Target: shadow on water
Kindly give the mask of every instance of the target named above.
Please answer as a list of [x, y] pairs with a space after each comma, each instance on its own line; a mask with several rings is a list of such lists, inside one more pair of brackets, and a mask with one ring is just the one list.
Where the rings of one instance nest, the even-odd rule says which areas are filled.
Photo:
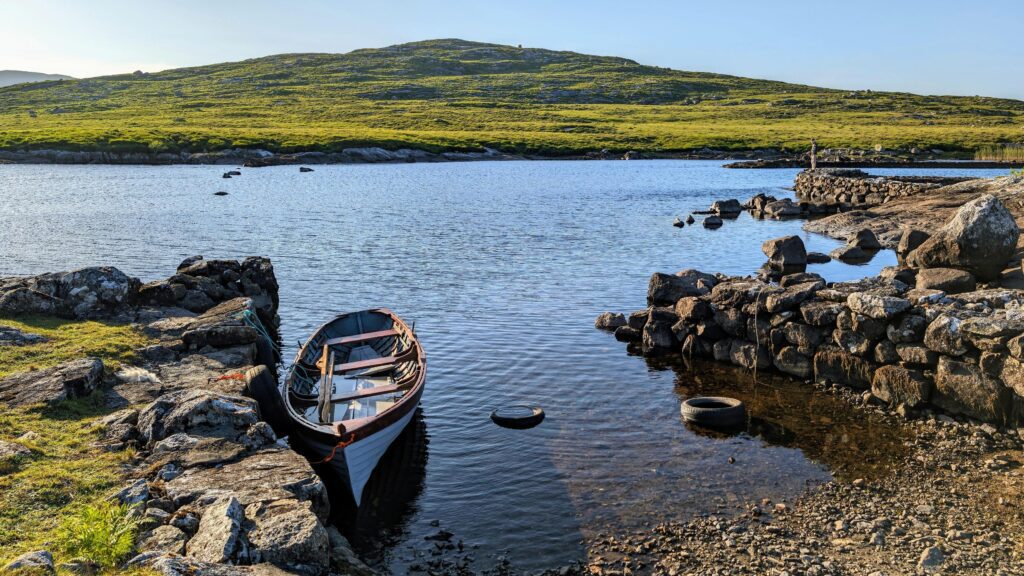
[[702, 360], [658, 362], [653, 360], [648, 363], [661, 368], [670, 367], [676, 372], [675, 392], [681, 401], [693, 396], [714, 395], [735, 397], [743, 401], [747, 410], [747, 424], [729, 434], [686, 424], [694, 433], [708, 437], [725, 439], [737, 434], [759, 439], [767, 445], [799, 449], [807, 458], [824, 464], [834, 477], [847, 480], [876, 477], [884, 474], [904, 456], [907, 431], [887, 423], [876, 414], [855, 409], [849, 402], [816, 389], [811, 384], [773, 373], [761, 372], [755, 376], [753, 372], [738, 367]]
[[349, 540], [359, 554], [372, 564], [379, 561], [387, 548], [403, 538], [408, 521], [417, 511], [417, 502], [423, 491], [428, 455], [429, 438], [422, 409], [417, 409], [414, 417], [381, 458], [364, 489], [361, 507], [356, 508], [346, 488], [329, 469], [322, 466], [314, 466], [329, 491], [331, 503], [331, 521]]

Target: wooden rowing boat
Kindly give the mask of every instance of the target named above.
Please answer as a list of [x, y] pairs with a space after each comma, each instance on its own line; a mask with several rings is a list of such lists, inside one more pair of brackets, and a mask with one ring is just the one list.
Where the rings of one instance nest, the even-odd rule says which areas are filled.
[[292, 422], [292, 443], [314, 462], [329, 466], [349, 489], [356, 507], [360, 505], [363, 490], [379, 460], [413, 417], [423, 391], [426, 374], [426, 358], [414, 330], [388, 309], [378, 308], [340, 315], [320, 327], [300, 348], [284, 382], [282, 398]]

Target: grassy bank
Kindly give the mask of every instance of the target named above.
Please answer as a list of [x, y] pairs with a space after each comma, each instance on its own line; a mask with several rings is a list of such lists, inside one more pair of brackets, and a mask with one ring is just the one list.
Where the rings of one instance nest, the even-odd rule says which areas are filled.
[[[106, 405], [103, 391], [86, 398], [66, 401], [54, 407], [43, 406], [12, 408], [0, 406], [0, 440], [17, 443], [31, 450], [30, 454], [0, 460], [0, 566], [28, 550], [49, 549], [60, 563], [82, 556], [112, 564], [126, 553], [125, 542], [134, 539], [134, 526], [124, 524], [124, 511], [106, 504], [106, 497], [121, 486], [123, 466], [135, 455], [131, 450], [109, 451], [95, 445], [102, 435], [96, 422], [111, 411]], [[0, 377], [30, 369], [41, 369], [84, 356], [100, 356], [109, 371], [133, 359], [132, 350], [150, 343], [143, 335], [129, 326], [35, 317], [18, 319], [0, 319], [0, 325], [13, 327], [47, 337], [49, 341], [33, 345], [0, 347]], [[121, 536], [109, 534], [120, 522], [122, 530]]]
[[714, 74], [678, 71], [642, 65], [625, 59], [448, 40], [438, 40], [343, 54], [292, 54], [164, 72], [18, 85], [0, 89], [0, 149], [51, 148], [124, 152], [213, 151], [231, 147], [265, 148], [273, 151], [332, 150], [358, 146], [411, 147], [433, 151], [496, 148], [504, 151], [555, 156], [581, 154], [593, 150], [677, 152], [711, 148], [733, 150], [767, 148], [802, 151], [813, 136], [822, 147], [935, 148], [969, 154], [998, 142], [1024, 142], [1024, 101], [977, 97], [951, 97], [827, 89]]

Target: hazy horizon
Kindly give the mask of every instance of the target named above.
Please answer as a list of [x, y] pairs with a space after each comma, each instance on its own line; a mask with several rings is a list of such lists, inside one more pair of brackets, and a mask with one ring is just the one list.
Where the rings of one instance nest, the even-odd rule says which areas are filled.
[[801, 0], [782, 8], [741, 0], [726, 6], [686, 5], [655, 1], [640, 9], [622, 9], [620, 4], [604, 1], [552, 3], [525, 0], [514, 7], [457, 2], [436, 6], [400, 0], [385, 6], [353, 6], [315, 0], [288, 4], [287, 14], [272, 1], [205, 3], [187, 0], [160, 9], [113, 0], [82, 4], [61, 0], [0, 5], [0, 19], [9, 24], [9, 32], [0, 37], [0, 68], [72, 76], [77, 78], [204, 65], [288, 53], [315, 52], [340, 53], [423, 40], [447, 38], [628, 58], [643, 64], [689, 71], [709, 72], [849, 90], [866, 89], [936, 95], [976, 95], [1024, 99], [1024, 83], [1011, 75], [1024, 57], [1024, 44], [1015, 41], [1024, 6], [1001, 0], [974, 7], [947, 1], [891, 3], [868, 0], [854, 7], [823, 5]]

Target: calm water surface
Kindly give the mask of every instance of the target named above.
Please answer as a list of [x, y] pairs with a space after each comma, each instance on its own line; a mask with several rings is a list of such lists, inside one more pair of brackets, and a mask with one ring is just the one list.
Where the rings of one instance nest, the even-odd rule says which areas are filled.
[[[764, 240], [786, 234], [801, 234], [809, 249], [828, 252], [840, 243], [802, 230], [800, 221], [758, 222], [745, 214], [716, 231], [671, 227], [672, 220], [727, 196], [744, 200], [758, 191], [785, 197], [797, 170], [725, 170], [716, 162], [684, 161], [542, 162], [324, 166], [303, 175], [293, 166], [245, 170], [240, 178], [220, 179], [224, 166], [0, 166], [0, 275], [29, 274], [107, 263], [146, 280], [169, 276], [183, 258], [195, 254], [228, 259], [257, 254], [272, 257], [281, 286], [281, 316], [286, 359], [314, 327], [336, 312], [386, 305], [416, 324], [429, 358], [429, 378], [411, 448], [395, 458], [415, 461], [413, 466], [390, 466], [387, 475], [405, 478], [399, 492], [403, 507], [369, 507], [361, 547], [397, 573], [429, 556], [434, 544], [422, 538], [442, 527], [464, 540], [479, 569], [506, 555], [520, 570], [559, 565], [585, 556], [585, 541], [596, 533], [644, 529], [650, 522], [713, 512], [762, 497], [787, 498], [845, 466], [821, 448], [833, 439], [850, 450], [869, 451], [840, 430], [846, 409], [819, 398], [789, 405], [765, 403], [765, 398], [783, 398], [784, 380], [754, 383], [745, 373], [699, 368], [689, 372], [661, 368], [625, 354], [623, 345], [593, 327], [594, 316], [605, 310], [628, 311], [644, 307], [648, 275], [688, 268], [749, 275], [766, 260], [758, 248]], [[753, 434], [726, 438], [700, 435], [679, 422], [678, 400], [695, 390], [726, 390], [756, 403], [765, 418]], [[487, 416], [495, 406], [524, 401], [544, 405], [549, 419], [531, 431], [496, 428]], [[864, 267], [831, 264], [809, 267], [832, 280], [859, 278], [895, 261], [888, 251]], [[956, 174], [953, 170], [913, 170], [917, 173]]]

